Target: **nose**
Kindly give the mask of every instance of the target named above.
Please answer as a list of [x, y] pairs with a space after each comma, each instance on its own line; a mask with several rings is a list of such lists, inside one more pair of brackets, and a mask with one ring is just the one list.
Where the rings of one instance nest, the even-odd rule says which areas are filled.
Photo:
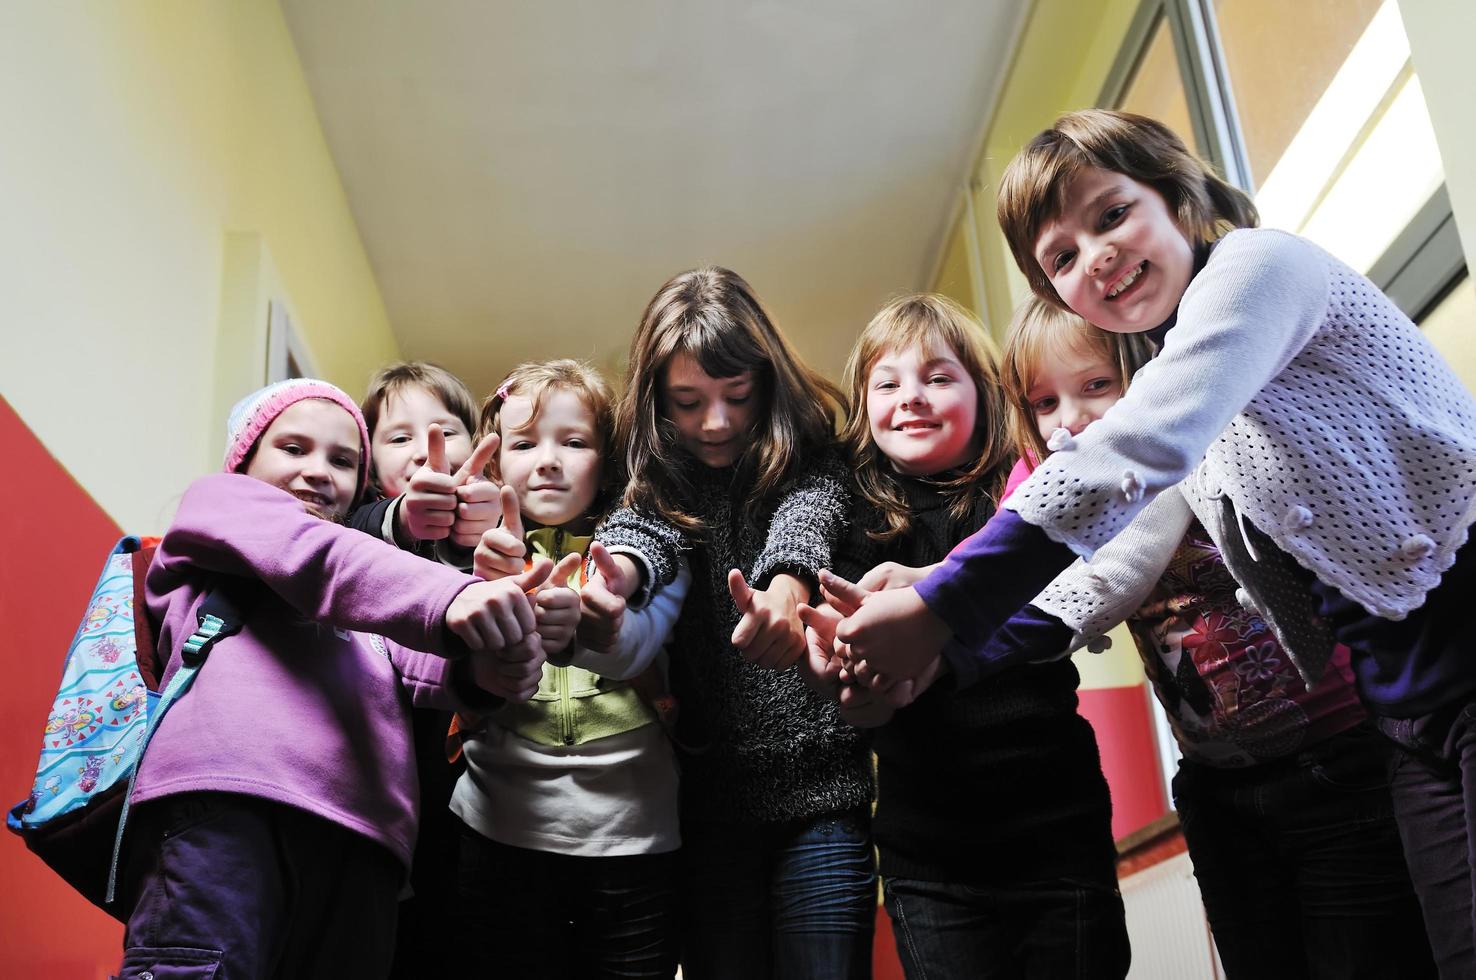
[[1062, 426], [1066, 428], [1073, 436], [1081, 433], [1091, 422], [1095, 421], [1096, 415], [1081, 401], [1063, 401], [1060, 418]]
[[1101, 239], [1095, 239], [1083, 247], [1083, 252], [1088, 275], [1097, 276], [1110, 267], [1118, 254], [1115, 245], [1109, 241]]
[[926, 402], [926, 387], [915, 380], [904, 381], [900, 387], [902, 399], [901, 404], [905, 406], [911, 406], [915, 408]]
[[302, 478], [311, 483], [323, 483], [328, 482], [330, 469], [325, 455], [320, 453], [310, 453], [302, 458], [301, 471]]
[[539, 448], [536, 460], [537, 467], [541, 470], [549, 470], [561, 468], [561, 462], [556, 447], [551, 443], [542, 443]]
[[725, 432], [729, 427], [729, 421], [727, 409], [720, 399], [710, 404], [703, 416], [702, 427], [704, 432], [715, 433]]
[[428, 443], [425, 435], [421, 435], [415, 441], [413, 448], [412, 462], [417, 466], [423, 466], [428, 459]]

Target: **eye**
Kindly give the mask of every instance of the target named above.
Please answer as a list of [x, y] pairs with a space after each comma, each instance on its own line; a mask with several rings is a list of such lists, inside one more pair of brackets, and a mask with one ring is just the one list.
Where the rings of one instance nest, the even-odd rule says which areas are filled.
[[1055, 396], [1046, 396], [1031, 403], [1031, 408], [1037, 415], [1048, 413], [1056, 408], [1058, 401]]
[[505, 448], [514, 451], [525, 451], [533, 448], [534, 443], [529, 440], [515, 440]]
[[396, 446], [408, 444], [412, 442], [412, 438], [409, 434], [399, 433], [391, 436], [388, 441], [390, 445], [396, 445]]
[[1104, 228], [1110, 227], [1120, 221], [1124, 216], [1128, 210], [1128, 205], [1115, 205], [1105, 210], [1101, 219], [1101, 226]]
[[1101, 394], [1113, 387], [1113, 382], [1111, 378], [1104, 377], [1093, 379], [1086, 383], [1083, 390], [1089, 394]]
[[728, 403], [734, 405], [741, 405], [745, 404], [750, 400], [751, 396], [750, 394], [745, 394], [741, 396], [729, 396], [727, 399]]
[[1075, 255], [1074, 251], [1064, 250], [1055, 254], [1051, 261], [1051, 274], [1060, 273], [1071, 261]]
[[589, 444], [585, 439], [578, 437], [572, 437], [566, 441], [565, 445], [570, 448], [577, 449], [582, 449], [589, 448]]
[[686, 402], [678, 401], [673, 401], [673, 407], [679, 410], [686, 411], [690, 411], [698, 408], [700, 403], [697, 401]]
[[358, 462], [356, 458], [339, 455], [334, 457], [331, 461], [336, 468], [350, 470], [357, 469]]
[[899, 386], [895, 380], [879, 380], [874, 387], [876, 391], [890, 391], [895, 389]]
[[945, 374], [936, 374], [929, 378], [929, 384], [945, 385], [953, 383], [954, 378]]
[[301, 456], [305, 454], [304, 448], [295, 443], [285, 443], [280, 446], [281, 451], [290, 456]]

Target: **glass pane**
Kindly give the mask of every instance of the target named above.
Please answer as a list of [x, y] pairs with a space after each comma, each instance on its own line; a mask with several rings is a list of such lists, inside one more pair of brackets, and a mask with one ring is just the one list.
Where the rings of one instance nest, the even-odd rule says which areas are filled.
[[1196, 144], [1186, 96], [1169, 26], [1161, 14], [1149, 36], [1149, 40], [1117, 107], [1123, 110], [1150, 117], [1167, 125], [1198, 153], [1203, 151]]
[[1432, 309], [1421, 318], [1420, 324], [1426, 335], [1469, 389], [1476, 393], [1476, 280], [1467, 275]]
[[1359, 270], [1367, 271], [1443, 181], [1444, 173], [1395, 0], [1309, 0], [1291, 5], [1277, 0], [1216, 0], [1215, 13], [1256, 188], [1255, 198], [1264, 225], [1290, 230], [1309, 237]]

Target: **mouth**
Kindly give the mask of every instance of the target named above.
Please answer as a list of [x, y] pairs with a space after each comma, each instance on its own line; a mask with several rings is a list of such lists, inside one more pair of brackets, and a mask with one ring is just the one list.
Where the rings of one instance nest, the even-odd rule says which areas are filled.
[[311, 491], [299, 490], [291, 490], [292, 495], [301, 501], [310, 506], [326, 510], [332, 506], [332, 502], [328, 497]]
[[1115, 300], [1134, 287], [1143, 277], [1147, 270], [1148, 262], [1144, 260], [1132, 268], [1112, 285], [1106, 292], [1106, 299], [1110, 301]]
[[941, 427], [940, 423], [924, 420], [910, 420], [894, 426], [894, 431], [906, 432], [929, 431], [935, 430]]
[[568, 487], [556, 485], [544, 485], [540, 486], [528, 486], [529, 492], [564, 492], [568, 490]]

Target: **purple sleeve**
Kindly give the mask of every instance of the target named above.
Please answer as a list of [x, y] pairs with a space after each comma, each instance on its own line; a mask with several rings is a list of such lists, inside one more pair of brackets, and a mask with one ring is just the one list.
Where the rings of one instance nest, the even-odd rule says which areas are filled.
[[944, 647], [943, 655], [955, 677], [956, 687], [962, 689], [996, 671], [1025, 662], [1054, 657], [1065, 653], [1075, 637], [1074, 631], [1058, 618], [1029, 604], [1015, 613], [977, 650], [970, 648], [955, 638]]
[[[1077, 557], [1068, 546], [1052, 541], [1043, 530], [1026, 522], [1011, 510], [999, 510], [980, 530], [956, 546], [940, 566], [915, 587], [929, 609], [951, 628], [956, 638], [944, 652], [954, 670], [967, 658], [983, 663], [984, 651], [993, 634], [1037, 595]], [[962, 671], [960, 681], [972, 671]]]
[[475, 579], [457, 571], [431, 563], [359, 532], [307, 514], [298, 500], [274, 486], [240, 474], [219, 474], [197, 480], [184, 494], [175, 518], [161, 543], [147, 581], [151, 601], [175, 588], [182, 579], [204, 572], [257, 580], [307, 618], [352, 630], [381, 634], [408, 648], [454, 654], [465, 649], [443, 634], [445, 612], [454, 598]]

